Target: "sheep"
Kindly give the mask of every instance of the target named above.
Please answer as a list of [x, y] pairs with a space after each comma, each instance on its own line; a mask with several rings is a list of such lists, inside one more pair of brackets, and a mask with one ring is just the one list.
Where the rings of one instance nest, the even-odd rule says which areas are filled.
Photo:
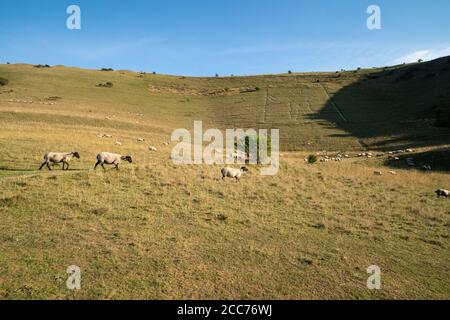
[[238, 169], [227, 167], [221, 169], [222, 179], [222, 181], [225, 177], [234, 178], [236, 179], [236, 182], [238, 182], [242, 174], [249, 171], [246, 167], [242, 167], [239, 169]]
[[445, 198], [449, 198], [450, 196], [450, 191], [445, 189], [439, 189], [434, 192], [437, 194], [438, 198], [442, 197], [441, 196]]
[[74, 157], [79, 159], [80, 157], [79, 153], [77, 152], [60, 153], [56, 152], [50, 152], [44, 155], [44, 161], [42, 164], [39, 169], [40, 171], [45, 166], [43, 165], [47, 165], [48, 169], [51, 170], [50, 163], [56, 164], [57, 163], [61, 163], [62, 161], [63, 165], [62, 170], [64, 170], [66, 165], [66, 170], [70, 169], [69, 168], [69, 164], [70, 160]]
[[119, 154], [112, 153], [106, 152], [102, 152], [97, 155], [97, 161], [94, 167], [94, 170], [96, 170], [97, 166], [100, 164], [104, 170], [106, 170], [104, 166], [104, 164], [111, 164], [115, 165], [116, 170], [119, 170], [119, 167], [118, 167], [122, 160], [125, 161], [129, 161], [127, 162], [132, 163], [132, 159], [131, 156], [123, 156]]

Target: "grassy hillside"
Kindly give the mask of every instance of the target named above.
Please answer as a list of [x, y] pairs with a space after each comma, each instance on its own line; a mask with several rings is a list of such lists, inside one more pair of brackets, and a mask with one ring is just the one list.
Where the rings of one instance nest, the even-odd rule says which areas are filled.
[[[197, 78], [144, 74], [126, 71], [98, 71], [64, 67], [36, 68], [30, 65], [0, 65], [0, 77], [8, 80], [0, 89], [0, 266], [0, 298], [116, 299], [123, 298], [171, 299], [180, 298], [307, 298], [450, 298], [449, 255], [450, 200], [435, 197], [434, 189], [450, 186], [447, 170], [449, 131], [442, 122], [448, 109], [448, 67], [445, 59], [429, 63], [402, 67], [332, 73], [273, 75], [251, 77]], [[235, 127], [280, 128], [282, 153], [280, 172], [274, 176], [261, 177], [256, 166], [238, 183], [220, 180], [220, 166], [174, 166], [169, 158], [173, 144], [167, 144], [173, 129], [183, 127], [191, 129], [194, 120], [203, 120], [206, 127], [230, 128]], [[389, 149], [413, 145], [423, 161], [439, 161], [440, 169], [427, 172], [406, 168], [383, 157], [367, 159], [352, 157], [342, 162], [307, 164], [303, 159], [310, 153], [340, 151], [353, 155], [367, 148]], [[76, 151], [82, 156], [72, 162], [70, 170], [37, 171], [45, 151]], [[133, 164], [122, 164], [121, 170], [93, 171], [95, 156], [101, 150], [133, 155]], [[372, 292], [366, 288], [366, 268], [374, 263], [382, 269], [382, 290]], [[66, 289], [66, 267], [77, 264], [82, 270], [82, 289], [75, 292]], [[148, 152], [149, 144], [158, 148], [157, 152]], [[422, 78], [428, 72], [434, 72], [437, 76]], [[113, 138], [99, 138], [104, 132]], [[373, 175], [375, 170], [383, 172], [382, 176]], [[388, 174], [394, 166], [396, 175]], [[110, 82], [110, 87], [98, 86]]]

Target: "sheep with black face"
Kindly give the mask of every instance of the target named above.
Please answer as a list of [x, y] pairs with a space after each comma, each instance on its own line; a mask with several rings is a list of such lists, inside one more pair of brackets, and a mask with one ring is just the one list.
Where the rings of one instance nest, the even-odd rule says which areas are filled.
[[434, 192], [437, 194], [438, 198], [442, 197], [441, 196], [445, 198], [449, 198], [450, 196], [450, 191], [445, 189], [439, 189]]
[[240, 178], [244, 173], [249, 171], [248, 168], [244, 167], [242, 167], [239, 169], [238, 169], [227, 167], [221, 169], [222, 179], [226, 178], [224, 177], [235, 178], [237, 183], [240, 179]]
[[132, 157], [130, 156], [123, 156], [119, 154], [112, 153], [106, 152], [102, 152], [97, 155], [97, 161], [94, 167], [94, 170], [96, 170], [97, 166], [100, 164], [105, 171], [104, 163], [105, 164], [110, 165], [114, 165], [117, 170], [119, 170], [119, 165], [122, 161], [126, 161], [130, 163], [132, 163]]
[[44, 161], [42, 164], [39, 169], [40, 170], [45, 166], [43, 165], [47, 165], [48, 169], [51, 170], [50, 163], [55, 164], [59, 163], [63, 163], [62, 171], [63, 170], [68, 170], [69, 168], [69, 163], [74, 157], [79, 159], [80, 157], [79, 153], [77, 152], [69, 152], [65, 153], [55, 152], [50, 152], [44, 155]]

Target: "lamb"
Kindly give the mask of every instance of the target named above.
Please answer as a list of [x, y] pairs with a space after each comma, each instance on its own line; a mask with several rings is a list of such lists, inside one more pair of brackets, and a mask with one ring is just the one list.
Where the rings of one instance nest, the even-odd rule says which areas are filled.
[[63, 165], [62, 170], [68, 170], [69, 168], [69, 163], [73, 157], [78, 158], [79, 160], [80, 156], [78, 152], [61, 153], [57, 152], [50, 152], [44, 155], [44, 164], [43, 162], [39, 169], [41, 171], [45, 164], [49, 168], [47, 169], [51, 170], [50, 163], [56, 164], [57, 163], [61, 163], [62, 161]]
[[94, 170], [96, 170], [97, 166], [100, 164], [104, 170], [106, 170], [104, 166], [104, 164], [109, 164], [109, 165], [113, 164], [118, 171], [120, 167], [118, 167], [122, 160], [123, 161], [127, 161], [132, 164], [132, 157], [130, 156], [123, 156], [119, 154], [112, 153], [106, 152], [102, 152], [97, 155], [97, 162], [94, 167]]
[[450, 196], [450, 191], [445, 189], [439, 189], [435, 191], [439, 199], [441, 196], [445, 198], [449, 198]]
[[235, 178], [236, 180], [236, 182], [238, 182], [242, 174], [249, 171], [246, 167], [242, 167], [239, 169], [238, 169], [227, 167], [221, 169], [222, 179], [226, 178], [224, 177]]

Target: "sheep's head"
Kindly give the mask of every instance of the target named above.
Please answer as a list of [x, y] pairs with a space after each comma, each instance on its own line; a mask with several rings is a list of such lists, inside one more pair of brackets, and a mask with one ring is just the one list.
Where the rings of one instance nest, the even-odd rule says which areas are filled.
[[132, 163], [132, 157], [130, 156], [126, 156], [125, 155], [124, 160], [130, 162], [128, 163]]
[[78, 152], [73, 152], [73, 156], [79, 159], [80, 159], [80, 156]]
[[244, 166], [243, 168], [242, 166], [240, 170], [243, 172], [247, 172], [250, 170], [248, 168]]

